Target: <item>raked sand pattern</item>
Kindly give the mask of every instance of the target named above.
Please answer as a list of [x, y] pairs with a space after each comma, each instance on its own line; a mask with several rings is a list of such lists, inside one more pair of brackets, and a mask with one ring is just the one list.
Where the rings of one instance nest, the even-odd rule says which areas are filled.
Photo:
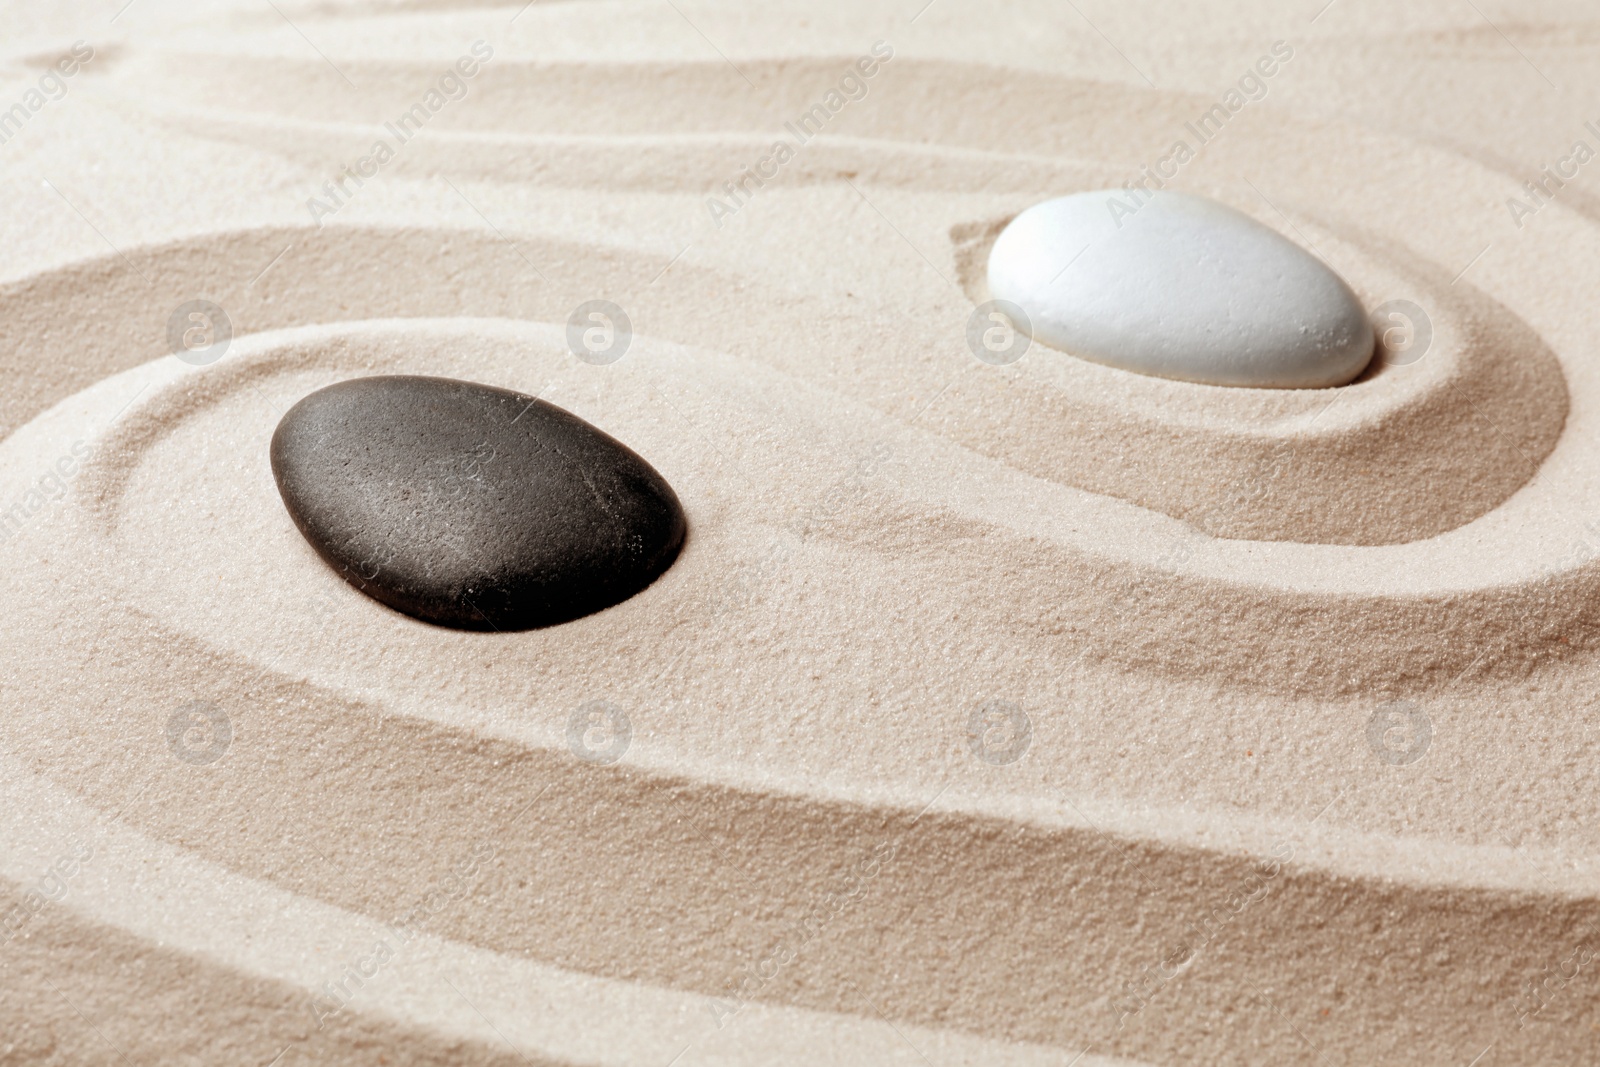
[[[1586, 1064], [1600, 1042], [1600, 389], [1600, 174], [1588, 165], [1600, 32], [1584, 5], [1209, 2], [1191, 5], [909, 3], [403, 2], [93, 2], [4, 5], [0, 248], [0, 795], [0, 1063], [13, 1064], [1245, 1064]], [[371, 373], [452, 376], [541, 396], [627, 443], [674, 486], [690, 525], [678, 562], [632, 600], [559, 627], [509, 634], [445, 631], [386, 610], [338, 579], [296, 531], [274, 487], [267, 446], [283, 412], [318, 387]], [[1030, 204], [1147, 178], [1227, 203], [1323, 258], [1379, 316], [1380, 356], [1343, 388], [1253, 391], [1138, 376], [1033, 345], [1015, 362], [982, 358], [969, 341], [994, 237]]]

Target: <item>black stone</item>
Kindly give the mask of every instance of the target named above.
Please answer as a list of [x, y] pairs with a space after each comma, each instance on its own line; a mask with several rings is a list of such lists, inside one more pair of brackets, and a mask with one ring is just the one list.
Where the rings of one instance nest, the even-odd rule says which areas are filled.
[[304, 397], [282, 418], [271, 443], [271, 466], [289, 514], [315, 550], [351, 584], [391, 608], [433, 623], [465, 629], [520, 630], [570, 621], [621, 602], [646, 588], [673, 563], [686, 535], [686, 518], [672, 487], [645, 460], [606, 433], [559, 407], [515, 392], [458, 380], [411, 376], [374, 376], [340, 382]]

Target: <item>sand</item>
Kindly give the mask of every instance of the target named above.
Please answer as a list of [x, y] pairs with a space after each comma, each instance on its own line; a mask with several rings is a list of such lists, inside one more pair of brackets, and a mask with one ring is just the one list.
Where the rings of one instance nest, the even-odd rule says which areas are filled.
[[[1600, 740], [1592, 726], [1600, 600], [1600, 355], [1591, 321], [1600, 239], [1600, 171], [1572, 152], [1591, 132], [1600, 43], [1584, 5], [1152, 4], [804, 3], [214, 3], [3, 5], [5, 94], [30, 116], [0, 146], [7, 218], [0, 253], [0, 564], [8, 589], [0, 624], [0, 1063], [993, 1064], [1590, 1064], [1600, 1038]], [[626, 442], [673, 483], [691, 522], [682, 558], [642, 595], [570, 625], [513, 635], [444, 631], [385, 610], [340, 581], [299, 536], [274, 490], [266, 446], [281, 414], [313, 388], [366, 372], [453, 375], [543, 396]], [[1219, 102], [1229, 115], [1169, 183], [1232, 205], [1324, 258], [1368, 305], [1423, 308], [1429, 336], [1337, 390], [1234, 390], [1142, 377], [1035, 347], [1015, 365], [981, 363], [965, 342], [994, 235], [1033, 202], [1138, 179]], [[624, 308], [633, 336], [616, 363], [575, 359], [567, 318], [591, 299]], [[196, 299], [224, 308], [233, 336], [204, 366], [171, 355], [169, 319]], [[1547, 198], [1524, 188], [1546, 164], [1574, 176]], [[46, 74], [79, 40], [94, 53], [67, 78]], [[423, 129], [403, 142], [386, 125], [421, 105]], [[802, 143], [789, 128], [821, 104], [829, 118]]]

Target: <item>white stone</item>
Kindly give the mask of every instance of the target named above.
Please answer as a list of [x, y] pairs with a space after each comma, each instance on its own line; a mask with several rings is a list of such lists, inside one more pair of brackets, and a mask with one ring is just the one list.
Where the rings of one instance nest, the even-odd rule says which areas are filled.
[[1343, 385], [1362, 373], [1375, 349], [1374, 331], [1356, 295], [1330, 268], [1298, 245], [1234, 209], [1202, 197], [1172, 192], [1133, 196], [1118, 189], [1078, 194], [1040, 203], [1018, 215], [997, 238], [987, 263], [990, 297], [1019, 305], [1029, 318], [1027, 328], [1035, 340], [1080, 357], [1138, 373], [1215, 385], [1275, 388], [1313, 388]]

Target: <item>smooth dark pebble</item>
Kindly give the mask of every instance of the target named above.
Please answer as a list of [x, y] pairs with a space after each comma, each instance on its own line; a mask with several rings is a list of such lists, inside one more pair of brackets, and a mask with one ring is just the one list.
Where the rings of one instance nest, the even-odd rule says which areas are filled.
[[315, 550], [351, 584], [391, 608], [431, 623], [470, 630], [521, 630], [567, 622], [617, 604], [643, 590], [672, 564], [686, 536], [686, 518], [672, 487], [644, 459], [588, 422], [554, 405], [512, 391], [459, 380], [414, 376], [373, 376], [344, 381], [303, 397], [281, 420], [271, 442], [271, 465], [288, 513]]

